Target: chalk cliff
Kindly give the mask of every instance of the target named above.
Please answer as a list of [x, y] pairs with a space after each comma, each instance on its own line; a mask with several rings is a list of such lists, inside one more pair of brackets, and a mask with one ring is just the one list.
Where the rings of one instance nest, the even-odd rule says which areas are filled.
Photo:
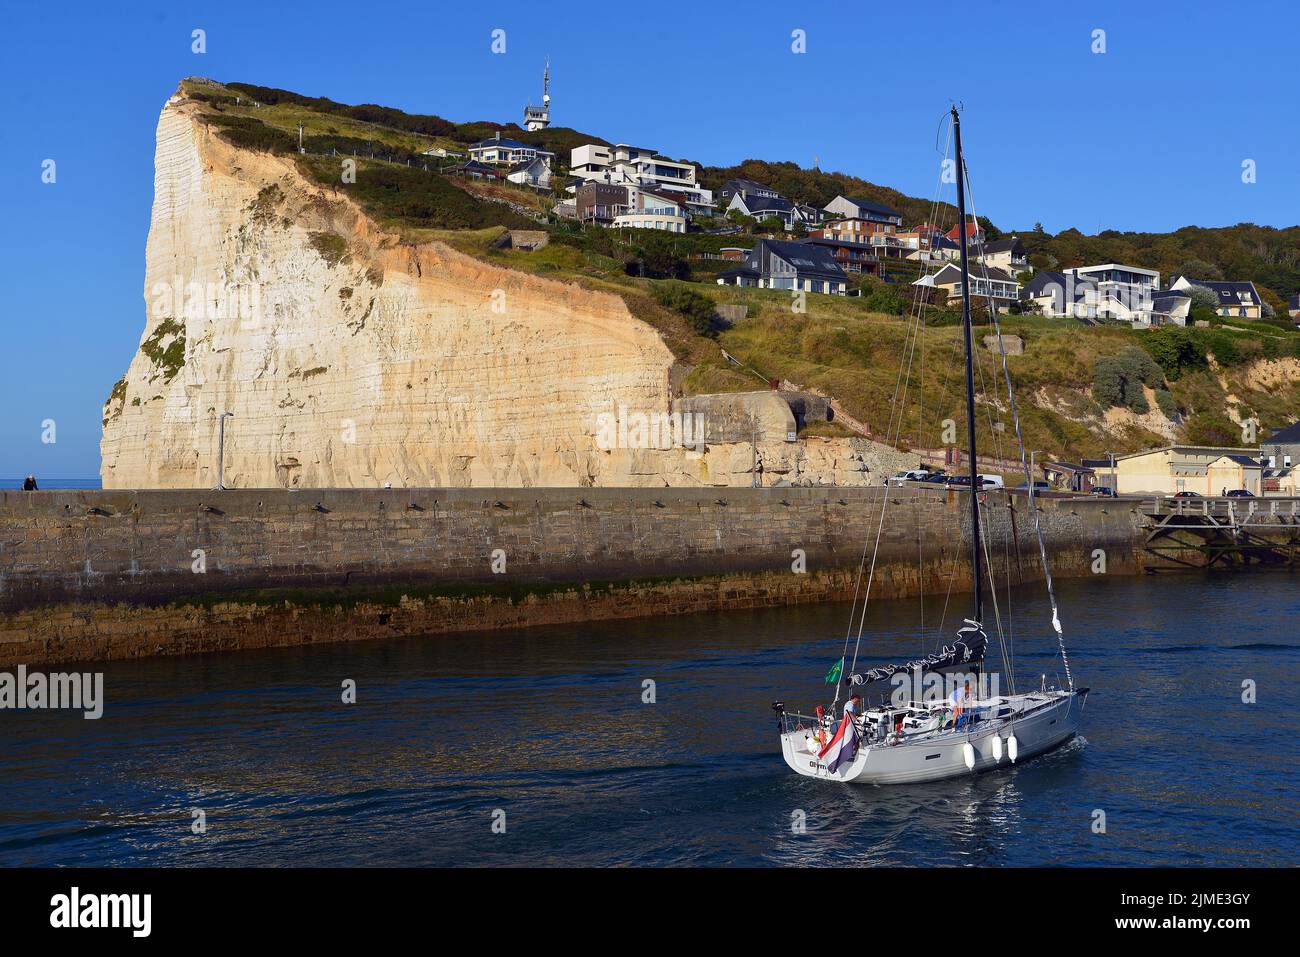
[[[706, 450], [602, 448], [597, 437], [599, 416], [622, 407], [650, 414], [670, 412], [673, 356], [654, 328], [634, 317], [616, 295], [488, 265], [435, 241], [412, 246], [372, 221], [340, 191], [323, 188], [303, 177], [289, 158], [234, 148], [201, 119], [202, 106], [178, 94], [162, 110], [157, 130], [155, 192], [146, 256], [146, 321], [138, 351], [104, 407], [102, 447], [104, 487], [211, 487], [217, 482], [219, 418], [225, 411], [224, 480], [229, 487], [749, 485], [755, 454], [749, 442], [709, 446]], [[786, 446], [775, 436], [760, 443], [764, 482], [879, 484], [885, 451], [861, 440], [823, 440]]]

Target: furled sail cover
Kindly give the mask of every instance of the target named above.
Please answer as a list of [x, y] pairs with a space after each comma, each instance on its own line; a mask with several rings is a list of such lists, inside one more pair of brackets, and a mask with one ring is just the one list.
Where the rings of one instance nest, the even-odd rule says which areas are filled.
[[979, 664], [983, 661], [988, 645], [988, 638], [978, 623], [966, 620], [952, 645], [944, 647], [940, 652], [896, 666], [892, 665], [873, 668], [864, 674], [854, 673], [848, 676], [846, 683], [853, 685], [869, 684], [890, 679], [896, 674], [919, 671], [927, 672], [965, 665]]

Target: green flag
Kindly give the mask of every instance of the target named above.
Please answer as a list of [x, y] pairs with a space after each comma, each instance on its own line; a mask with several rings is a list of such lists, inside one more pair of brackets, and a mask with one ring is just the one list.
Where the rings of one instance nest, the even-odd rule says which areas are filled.
[[833, 684], [839, 681], [842, 669], [843, 660], [839, 659], [832, 667], [825, 677], [825, 684]]

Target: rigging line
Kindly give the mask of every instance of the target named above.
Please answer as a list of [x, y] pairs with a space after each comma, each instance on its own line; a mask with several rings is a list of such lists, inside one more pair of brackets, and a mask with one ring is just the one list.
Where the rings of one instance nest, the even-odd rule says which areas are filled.
[[[867, 553], [869, 546], [869, 540], [864, 537], [863, 550], [855, 580], [854, 590], [842, 653], [840, 661], [840, 667], [842, 672], [847, 656], [848, 643], [853, 631], [853, 622], [856, 610], [859, 591], [862, 581], [862, 575], [865, 567]], [[837, 680], [835, 694], [832, 704], [832, 709], [838, 703], [842, 682]], [[883, 521], [884, 498], [888, 495], [887, 487], [882, 486], [882, 519]]]
[[1004, 551], [1006, 571], [1007, 605], [1007, 670], [1009, 690], [1013, 694], [1015, 693], [1014, 660], [1014, 632], [1013, 613], [1011, 597], [1012, 592], [1011, 569], [1011, 541], [1013, 529], [1010, 506], [1010, 498], [1008, 498], [1008, 519], [1004, 526]]
[[850, 672], [855, 670], [862, 636], [865, 624], [865, 620], [878, 554], [878, 550], [888, 498], [888, 488], [883, 486], [880, 510], [880, 516], [870, 569], [864, 594], [857, 638]]
[[[992, 307], [991, 286], [989, 294], [990, 317], [997, 341], [1020, 454], [1022, 468], [1028, 492], [1028, 498], [1033, 514], [1035, 531], [1052, 614], [1052, 625], [1057, 636], [1059, 649], [1069, 687], [1072, 692], [1074, 685], [1067, 652], [1042, 531], [1040, 513], [1037, 507], [1033, 481], [1027, 460], [1025, 446], [1005, 348], [996, 311]], [[963, 178], [968, 192], [970, 192], [970, 179], [964, 167], [959, 173]], [[971, 209], [974, 216], [976, 208], [972, 194]], [[987, 281], [987, 264], [985, 276]], [[982, 242], [978, 245], [983, 248]]]
[[985, 533], [982, 544], [985, 553], [987, 573], [990, 591], [990, 597], [993, 605], [995, 620], [995, 624], [999, 638], [999, 646], [1003, 660], [1004, 670], [1009, 672], [1010, 667], [1004, 633], [997, 596], [997, 586], [992, 566], [991, 550], [989, 546], [992, 523], [987, 507], [980, 509], [981, 523], [984, 527]]

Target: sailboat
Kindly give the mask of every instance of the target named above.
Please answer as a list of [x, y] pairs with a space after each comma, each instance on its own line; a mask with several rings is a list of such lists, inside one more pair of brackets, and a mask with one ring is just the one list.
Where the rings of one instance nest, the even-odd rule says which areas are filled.
[[[915, 661], [856, 672], [857, 645], [850, 665], [847, 658], [847, 635], [844, 652], [828, 676], [838, 689], [829, 710], [819, 706], [812, 716], [788, 712], [782, 702], [774, 702], [784, 760], [795, 772], [808, 777], [848, 784], [879, 785], [929, 782], [1008, 767], [1056, 748], [1078, 735], [1089, 689], [1075, 687], [1063, 635], [1022, 439], [1020, 450], [1056, 635], [1066, 678], [1065, 687], [1048, 686], [1045, 675], [1038, 689], [1027, 693], [992, 694], [980, 679], [989, 640], [984, 628], [984, 601], [980, 503], [983, 484], [977, 468], [973, 338], [966, 200], [967, 177], [962, 148], [959, 110], [951, 109], [952, 135], [955, 142], [958, 212], [961, 236], [960, 256], [970, 487], [946, 493], [969, 497], [973, 610], [950, 645]], [[881, 691], [876, 704], [857, 704], [864, 696], [854, 693], [842, 716], [834, 714], [843, 690], [865, 691], [868, 702], [877, 690]], [[1006, 378], [1018, 439], [1021, 431], [1008, 372]], [[882, 497], [881, 524], [888, 495]]]

